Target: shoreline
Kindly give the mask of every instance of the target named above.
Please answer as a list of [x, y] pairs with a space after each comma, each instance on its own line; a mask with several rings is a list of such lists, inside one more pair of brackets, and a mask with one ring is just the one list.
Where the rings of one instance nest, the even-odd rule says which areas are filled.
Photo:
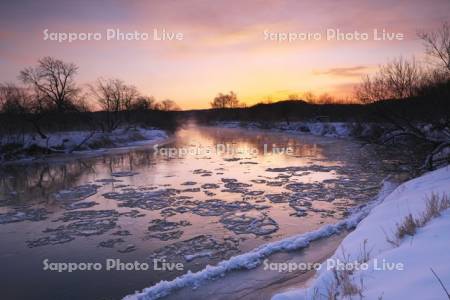
[[129, 141], [122, 145], [118, 145], [111, 147], [103, 147], [95, 149], [78, 150], [71, 152], [63, 152], [59, 153], [57, 152], [53, 153], [27, 157], [19, 159], [9, 160], [0, 160], [0, 166], [17, 165], [22, 165], [46, 163], [61, 163], [82, 158], [92, 158], [107, 155], [111, 155], [125, 153], [129, 151], [141, 150], [149, 148], [155, 145], [165, 145], [169, 143], [173, 140], [173, 135], [165, 133], [165, 137], [159, 137], [134, 141]]
[[[244, 300], [259, 299], [268, 299], [275, 294], [294, 287], [304, 287], [314, 277], [315, 273], [313, 270], [290, 273], [264, 270], [264, 264], [262, 264], [253, 269], [236, 270], [229, 273], [217, 280], [211, 280], [197, 288], [186, 287], [174, 292], [168, 296], [161, 298], [167, 300], [184, 299], [188, 300], [203, 299], [210, 299], [225, 300], [230, 299], [230, 296]], [[291, 263], [300, 263], [305, 262], [320, 263], [332, 255], [341, 242], [349, 232], [344, 231], [312, 242], [308, 247], [296, 251], [279, 253], [269, 256], [270, 261], [276, 262], [281, 261]]]
[[[450, 167], [446, 166], [439, 169], [422, 175], [403, 183], [393, 191], [362, 220], [355, 229], [345, 237], [334, 254], [328, 259], [333, 260], [340, 260], [353, 265], [364, 264], [368, 267], [354, 269], [350, 271], [323, 268], [317, 272], [308, 285], [300, 288], [293, 286], [286, 291], [275, 295], [270, 299], [277, 300], [288, 300], [315, 299], [315, 295], [326, 295], [330, 291], [340, 299], [344, 298], [345, 286], [352, 286], [355, 297], [363, 294], [365, 298], [374, 299], [381, 297], [385, 299], [424, 299], [439, 298], [445, 295], [429, 268], [437, 270], [441, 277], [443, 282], [447, 282], [450, 277], [450, 269], [441, 263], [448, 260], [449, 239], [446, 233], [450, 225], [450, 215], [448, 197], [450, 190]], [[408, 215], [417, 218], [425, 218], [424, 222], [413, 231], [395, 240], [395, 233]], [[433, 197], [440, 198], [438, 205], [440, 211], [430, 211], [430, 202]], [[346, 272], [348, 279], [344, 284], [335, 281], [336, 276], [340, 277], [339, 272]], [[383, 268], [379, 268], [378, 261], [382, 261]]]

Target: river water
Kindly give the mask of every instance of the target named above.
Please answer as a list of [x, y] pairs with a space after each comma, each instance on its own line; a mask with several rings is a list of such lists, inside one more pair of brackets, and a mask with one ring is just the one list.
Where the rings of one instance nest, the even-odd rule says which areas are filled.
[[[49, 159], [40, 163], [12, 164], [1, 167], [0, 196], [0, 293], [4, 299], [118, 299], [164, 280], [171, 280], [190, 270], [197, 271], [263, 244], [317, 229], [325, 224], [334, 223], [346, 216], [348, 209], [367, 201], [377, 193], [384, 177], [406, 171], [411, 159], [403, 154], [376, 150], [351, 140], [252, 130], [189, 126], [176, 132], [171, 141], [163, 146], [145, 146], [116, 153], [60, 159]], [[65, 272], [45, 270], [45, 266], [55, 269], [56, 263], [98, 263], [100, 270]], [[123, 265], [117, 265], [117, 260], [123, 263], [147, 263], [149, 270], [125, 270]], [[116, 265], [107, 270], [107, 261], [111, 263], [115, 258]], [[180, 270], [167, 270], [176, 264]]]

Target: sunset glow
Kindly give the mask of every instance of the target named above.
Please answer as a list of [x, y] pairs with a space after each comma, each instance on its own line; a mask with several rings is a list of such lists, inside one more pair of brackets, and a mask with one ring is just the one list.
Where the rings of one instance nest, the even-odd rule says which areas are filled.
[[[421, 60], [421, 43], [416, 36], [416, 31], [429, 29], [450, 16], [450, 3], [446, 0], [435, 0], [432, 5], [422, 0], [404, 1], [383, 1], [372, 2], [351, 0], [341, 1], [244, 1], [206, 5], [208, 1], [117, 1], [114, 5], [101, 1], [64, 2], [63, 1], [28, 1], [28, 6], [18, 2], [3, 3], [1, 11], [0, 81], [16, 81], [14, 77], [22, 68], [34, 64], [38, 58], [49, 55], [77, 64], [79, 68], [78, 82], [87, 84], [99, 77], [116, 77], [135, 85], [144, 94], [153, 96], [159, 100], [169, 98], [177, 102], [183, 109], [206, 108], [217, 93], [234, 90], [241, 101], [251, 105], [260, 101], [285, 99], [294, 94], [300, 95], [305, 92], [327, 93], [341, 97], [351, 96], [352, 85], [358, 81], [361, 75], [372, 72], [378, 65], [393, 57], [415, 55]], [[404, 35], [404, 39], [374, 41], [372, 37], [366, 41], [340, 41], [332, 40], [286, 41], [266, 40], [264, 32], [326, 33], [327, 29], [338, 29], [349, 34], [355, 32], [373, 34], [373, 29]], [[43, 39], [45, 28], [49, 32], [102, 33], [104, 37], [100, 40], [61, 42]], [[105, 40], [105, 33], [108, 28], [117, 29], [123, 32], [145, 32], [150, 34], [150, 40], [129, 41]], [[173, 33], [182, 33], [183, 40], [153, 40], [155, 28], [158, 32], [158, 39], [169, 36]]]

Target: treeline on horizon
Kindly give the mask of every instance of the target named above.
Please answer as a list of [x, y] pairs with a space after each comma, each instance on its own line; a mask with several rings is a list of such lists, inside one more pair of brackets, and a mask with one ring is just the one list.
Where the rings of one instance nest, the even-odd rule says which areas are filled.
[[151, 127], [156, 127], [168, 130], [174, 130], [177, 126], [175, 116], [169, 112], [179, 110], [178, 104], [169, 99], [157, 102], [153, 97], [144, 95], [134, 86], [116, 78], [99, 78], [94, 82], [83, 87], [77, 83], [75, 79], [79, 69], [77, 65], [51, 57], [45, 57], [38, 60], [37, 66], [23, 68], [18, 77], [21, 84], [7, 83], [0, 84], [0, 118], [1, 126], [0, 133], [6, 135], [35, 131], [42, 138], [47, 138], [45, 132], [75, 130], [84, 130], [110, 132], [124, 125], [139, 125]]
[[423, 41], [427, 60], [423, 62], [417, 62], [414, 57], [408, 59], [403, 57], [396, 58], [379, 67], [375, 74], [364, 76], [355, 88], [353, 100], [339, 99], [327, 94], [316, 96], [309, 92], [299, 96], [295, 94], [289, 96], [286, 100], [273, 103], [267, 102], [261, 102], [248, 108], [239, 101], [236, 94], [232, 91], [228, 94], [220, 94], [210, 103], [212, 110], [200, 112], [198, 118], [205, 121], [218, 120], [256, 121], [269, 122], [297, 120], [306, 120], [325, 119], [335, 121], [392, 121], [391, 118], [408, 118], [412, 120], [427, 122], [442, 118], [448, 121], [450, 109], [450, 24], [445, 21], [437, 31], [418, 33], [418, 37]]

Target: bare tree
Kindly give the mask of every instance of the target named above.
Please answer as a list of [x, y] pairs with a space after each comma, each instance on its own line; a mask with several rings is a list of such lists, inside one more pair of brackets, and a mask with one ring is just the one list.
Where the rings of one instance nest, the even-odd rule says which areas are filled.
[[418, 35], [423, 41], [425, 46], [426, 53], [430, 57], [437, 62], [438, 66], [443, 68], [448, 72], [450, 72], [450, 22], [444, 22], [438, 30], [431, 32], [419, 32]]
[[164, 111], [173, 111], [180, 110], [180, 109], [176, 103], [172, 100], [168, 99], [161, 101], [160, 105], [160, 109]]
[[288, 95], [288, 100], [299, 100], [300, 98], [300, 97], [297, 93], [293, 93]]
[[111, 131], [117, 128], [121, 122], [120, 115], [120, 111], [127, 111], [132, 108], [132, 105], [139, 94], [134, 86], [128, 85], [119, 79], [107, 79], [99, 78], [94, 84], [89, 86], [91, 93], [96, 99], [102, 108], [106, 113], [106, 126], [103, 130]]
[[417, 118], [417, 112], [413, 113], [400, 110], [389, 109], [390, 106], [381, 105], [371, 106], [374, 114], [384, 120], [388, 126], [379, 140], [383, 143], [394, 142], [399, 139], [412, 138], [416, 141], [432, 146], [423, 168], [431, 169], [440, 163], [450, 160], [448, 155], [443, 154], [450, 146], [450, 119], [448, 113], [448, 99], [450, 83], [448, 75], [443, 73], [442, 68], [426, 71], [413, 60], [407, 60], [400, 58], [381, 66], [376, 74], [364, 77], [362, 82], [356, 89], [356, 97], [362, 102], [368, 104], [383, 100], [406, 99], [416, 98], [433, 106], [436, 113], [429, 117], [425, 115]]
[[145, 96], [140, 96], [138, 97], [137, 97], [132, 105], [132, 109], [135, 110], [147, 110], [154, 109], [155, 107], [155, 100], [153, 97]]
[[229, 94], [225, 94], [219, 93], [210, 104], [212, 108], [235, 108], [239, 107], [239, 102], [237, 98], [237, 95], [232, 91], [231, 90]]
[[403, 99], [415, 96], [422, 82], [424, 74], [420, 66], [416, 63], [415, 59], [407, 60], [401, 57], [379, 67], [378, 72], [371, 76], [367, 76], [363, 77], [362, 82], [355, 90], [356, 98], [365, 103], [372, 103], [380, 100], [397, 99]]
[[0, 84], [0, 98], [1, 112], [10, 116], [20, 116], [20, 119], [25, 121], [31, 124], [35, 131], [41, 138], [45, 139], [47, 138], [40, 126], [40, 122], [43, 117], [42, 111], [44, 110], [42, 100], [45, 97], [38, 91], [35, 93], [26, 88], [17, 86], [8, 82], [7, 84]]
[[48, 106], [52, 106], [60, 112], [64, 112], [75, 108], [75, 102], [79, 92], [74, 80], [78, 67], [72, 63], [67, 63], [61, 60], [50, 57], [44, 57], [38, 61], [38, 65], [35, 67], [30, 67], [26, 68], [20, 72], [19, 79], [24, 83], [29, 85], [34, 88], [42, 101], [49, 101]]
[[120, 98], [122, 98], [122, 110], [127, 111], [127, 112], [131, 110], [134, 103], [138, 97], [139, 93], [136, 87], [132, 85], [128, 85], [123, 83], [124, 82], [120, 83], [118, 82], [119, 85], [115, 88], [121, 93]]
[[303, 96], [303, 98], [306, 102], [313, 103], [317, 100], [315, 95], [310, 91], [303, 93], [302, 98]]
[[3, 113], [15, 114], [22, 113], [30, 111], [30, 102], [31, 97], [24, 88], [16, 86], [15, 84], [9, 83], [0, 84], [0, 111]]
[[323, 93], [316, 99], [316, 103], [321, 104], [328, 104], [335, 103], [336, 101], [336, 99], [332, 96], [327, 93]]
[[416, 63], [415, 59], [407, 60], [400, 57], [381, 67], [380, 72], [381, 77], [385, 82], [385, 88], [389, 98], [396, 99], [402, 99], [415, 96], [422, 80], [423, 73], [421, 67]]

